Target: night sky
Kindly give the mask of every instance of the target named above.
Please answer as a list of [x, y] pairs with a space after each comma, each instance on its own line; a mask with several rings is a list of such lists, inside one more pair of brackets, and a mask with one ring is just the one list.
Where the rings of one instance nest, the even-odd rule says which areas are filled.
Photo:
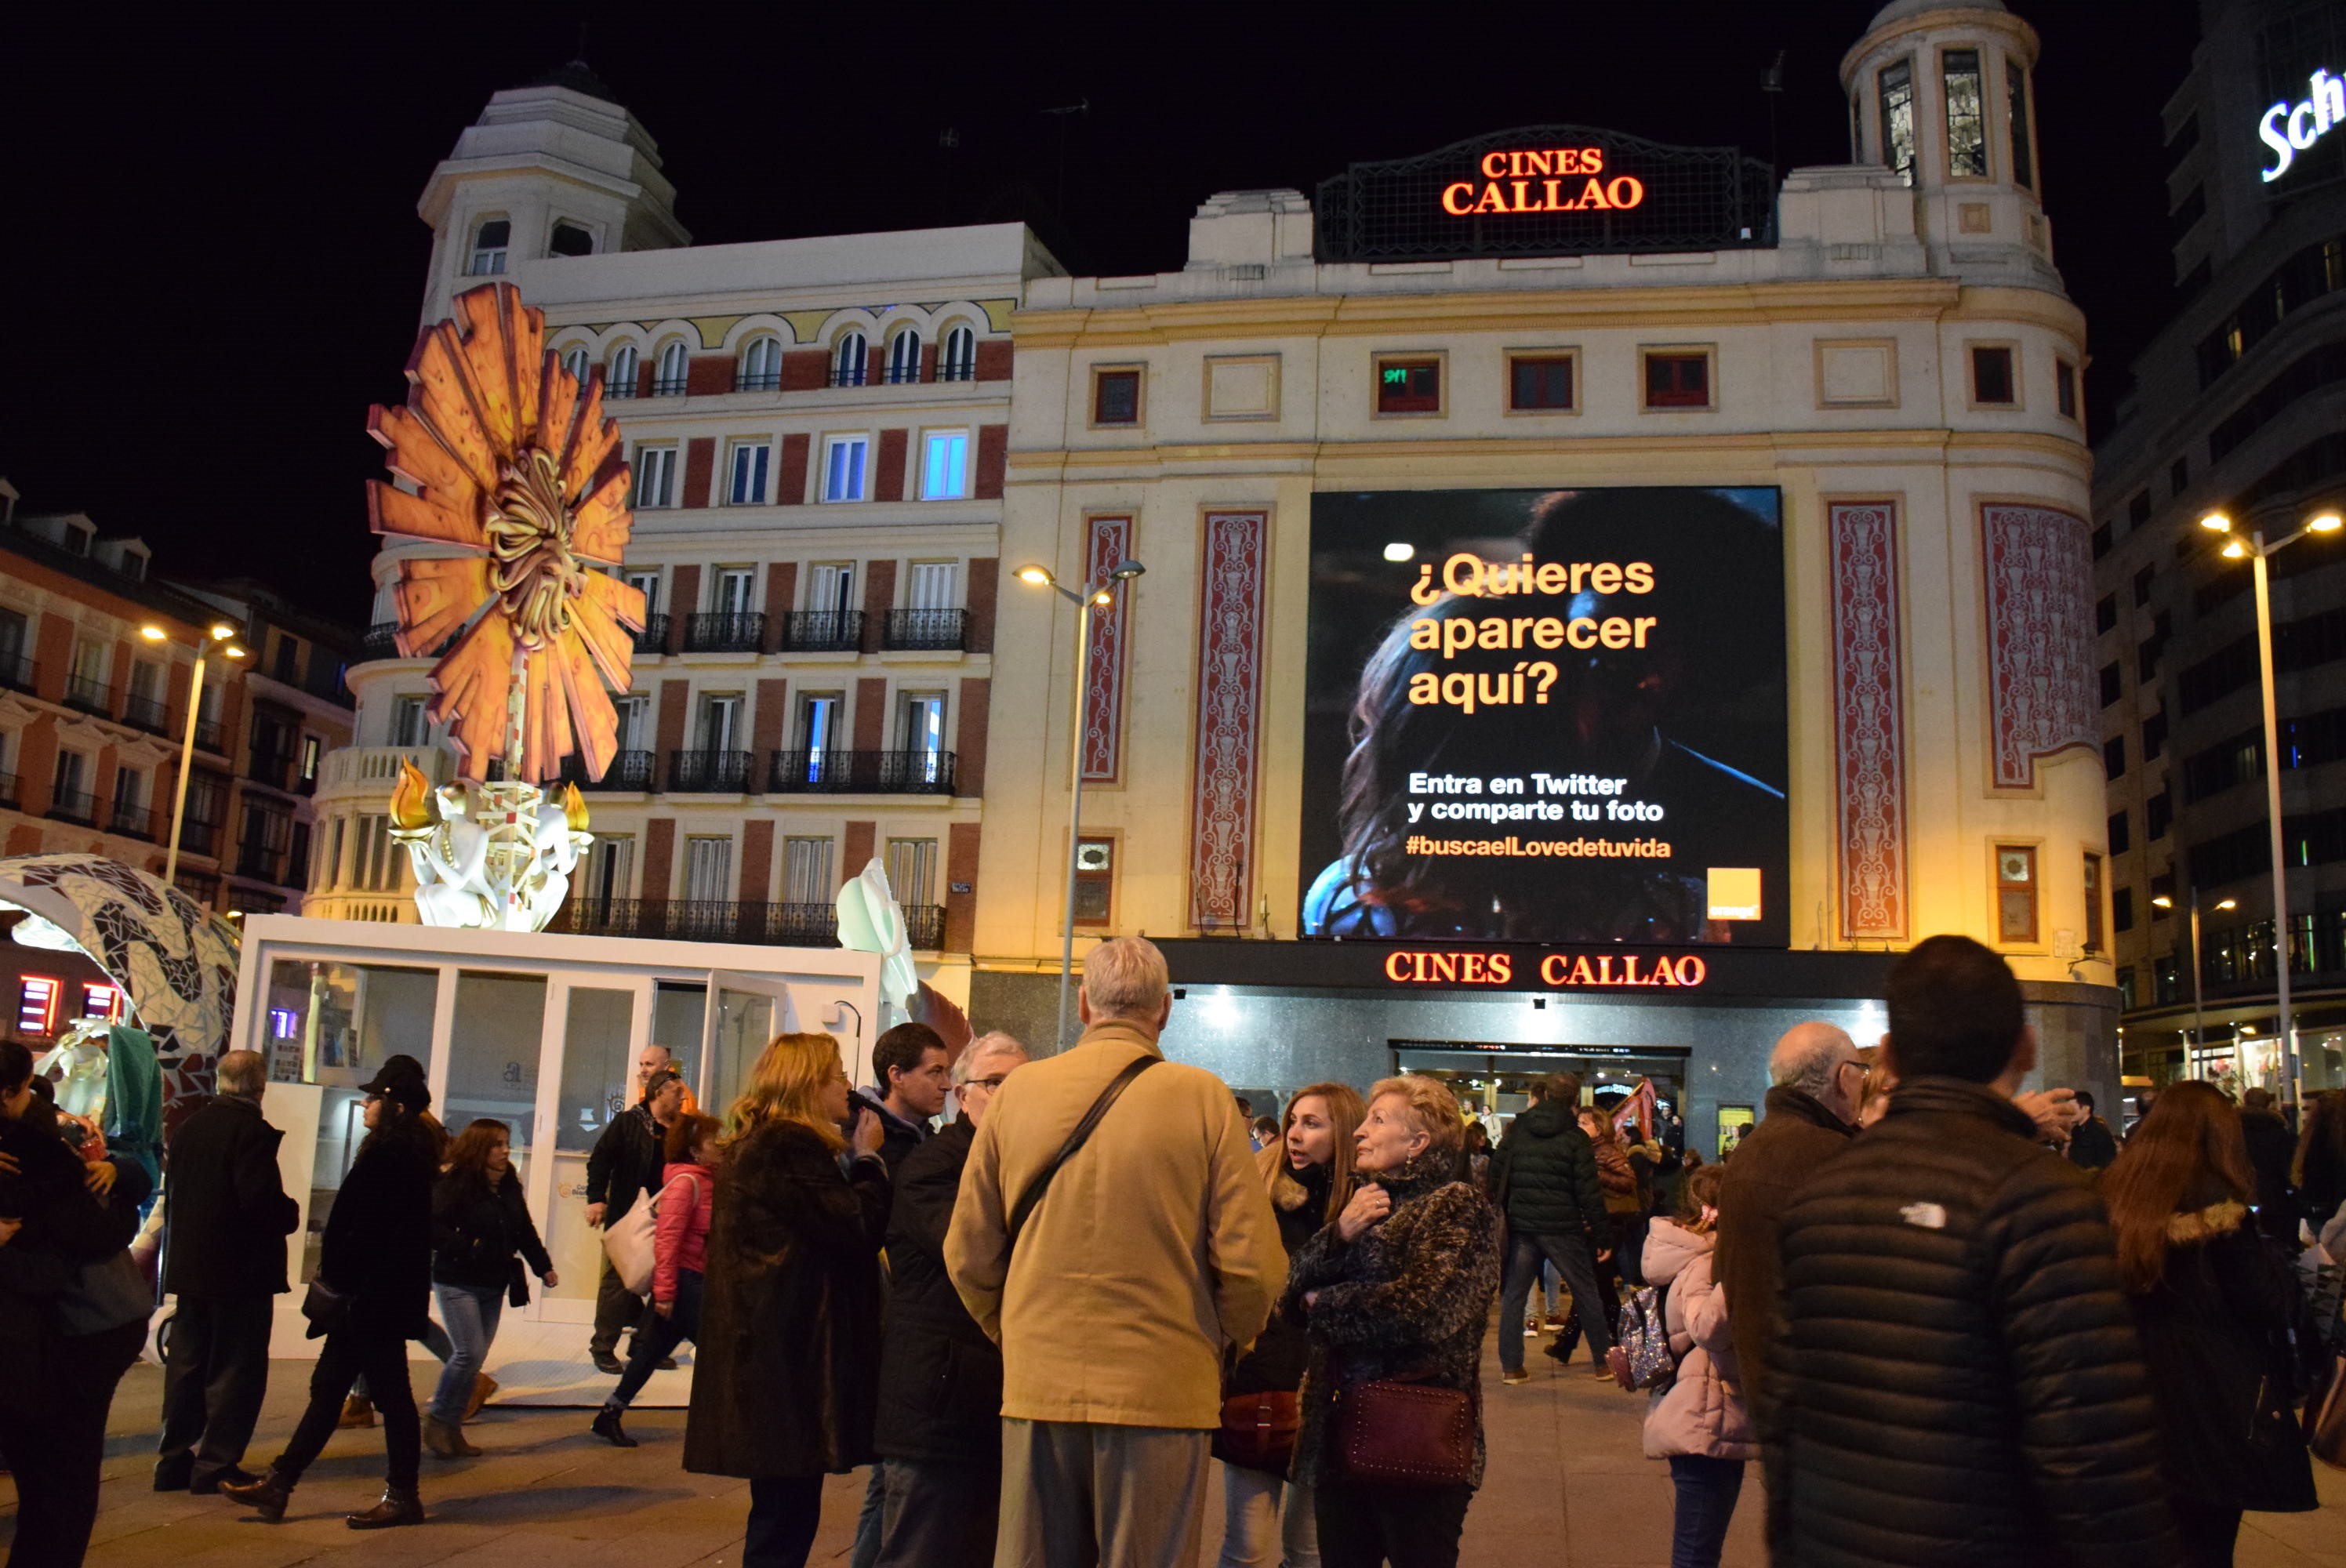
[[[685, 224], [701, 244], [1025, 218], [1076, 272], [1130, 273], [1179, 269], [1193, 207], [1218, 188], [1314, 185], [1352, 160], [1404, 156], [1516, 124], [1584, 123], [1683, 145], [1737, 145], [1783, 168], [1847, 159], [1847, 113], [1836, 73], [1878, 0], [1759, 6], [1739, 0], [1613, 5], [1022, 8], [992, 15], [977, 8], [494, 5], [343, 10], [371, 25], [313, 20], [328, 8], [43, 6], [7, 27], [0, 286], [8, 327], [0, 382], [0, 466], [32, 511], [87, 510], [105, 535], [143, 535], [163, 575], [254, 575], [355, 626], [368, 614], [362, 479], [382, 470], [363, 429], [368, 403], [401, 398], [429, 248], [413, 207], [432, 169], [495, 89], [522, 83], [579, 52], [656, 137]], [[2042, 166], [2058, 263], [2090, 321], [2089, 414], [2103, 429], [2134, 357], [2171, 309], [2158, 108], [2185, 74], [2197, 33], [2193, 0], [2147, 0], [2122, 8], [2014, 0], [2045, 40], [2036, 85]], [[1780, 48], [1787, 65], [1773, 126], [1760, 76]]]

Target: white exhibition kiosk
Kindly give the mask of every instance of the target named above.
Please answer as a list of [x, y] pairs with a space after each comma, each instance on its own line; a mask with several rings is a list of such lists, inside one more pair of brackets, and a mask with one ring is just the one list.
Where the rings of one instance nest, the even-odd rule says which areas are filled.
[[[326, 1212], [362, 1135], [359, 1086], [391, 1055], [407, 1054], [425, 1064], [435, 1114], [453, 1135], [482, 1116], [505, 1122], [530, 1209], [555, 1262], [560, 1285], [545, 1290], [533, 1279], [530, 1307], [509, 1312], [490, 1367], [504, 1380], [537, 1386], [565, 1383], [593, 1313], [600, 1259], [599, 1234], [584, 1222], [586, 1156], [603, 1130], [630, 1102], [638, 1051], [650, 1043], [668, 1046], [701, 1107], [721, 1116], [772, 1033], [797, 1031], [834, 1033], [854, 1083], [869, 1081], [872, 1027], [879, 1016], [879, 955], [853, 951], [498, 932], [254, 914], [245, 921], [231, 1045], [262, 1053], [271, 1066], [264, 1112], [285, 1134], [280, 1164], [304, 1213], [293, 1295], [281, 1300], [274, 1354], [306, 1355], [296, 1302], [314, 1269]], [[538, 1378], [509, 1379], [501, 1366], [508, 1340], [558, 1357]], [[556, 1335], [515, 1333], [523, 1323], [582, 1326]]]

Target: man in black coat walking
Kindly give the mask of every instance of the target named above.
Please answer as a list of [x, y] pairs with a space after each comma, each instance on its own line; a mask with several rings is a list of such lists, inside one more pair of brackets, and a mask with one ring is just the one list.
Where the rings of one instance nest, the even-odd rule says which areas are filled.
[[262, 1118], [266, 1060], [255, 1052], [223, 1054], [217, 1065], [219, 1095], [187, 1119], [170, 1140], [165, 1207], [165, 1289], [178, 1298], [168, 1339], [159, 1458], [154, 1469], [154, 1491], [216, 1493], [219, 1482], [252, 1480], [239, 1465], [265, 1398], [274, 1297], [288, 1291], [287, 1237], [300, 1223], [300, 1206], [283, 1188], [276, 1158], [282, 1134]]
[[2080, 1119], [2070, 1129], [2066, 1154], [2072, 1163], [2084, 1169], [2098, 1171], [2115, 1163], [2117, 1152], [2116, 1139], [2106, 1121], [2096, 1114], [2095, 1101], [2089, 1091], [2076, 1090], [2074, 1095]]
[[[599, 1136], [587, 1159], [586, 1218], [590, 1227], [605, 1227], [618, 1223], [638, 1201], [648, 1201], [659, 1191], [664, 1173], [662, 1138], [680, 1110], [686, 1095], [683, 1078], [673, 1067], [663, 1067], [649, 1073], [640, 1101], [614, 1118]], [[643, 1309], [643, 1299], [628, 1291], [606, 1256], [601, 1262], [590, 1354], [598, 1371], [616, 1376], [625, 1369], [616, 1352], [619, 1333], [637, 1325]]]
[[986, 1568], [994, 1559], [1001, 1471], [1002, 1352], [969, 1315], [946, 1273], [942, 1252], [979, 1121], [995, 1088], [1029, 1057], [1020, 1042], [998, 1032], [972, 1042], [953, 1068], [954, 1092], [962, 1115], [906, 1156], [897, 1174], [886, 1245], [892, 1283], [884, 1320], [874, 1447], [885, 1462], [877, 1560], [880, 1568]]
[[1614, 1237], [1597, 1174], [1594, 1148], [1576, 1121], [1579, 1080], [1571, 1074], [1553, 1074], [1534, 1086], [1535, 1104], [1515, 1118], [1493, 1161], [1494, 1202], [1506, 1221], [1508, 1244], [1498, 1343], [1504, 1383], [1526, 1381], [1522, 1335], [1516, 1331], [1544, 1259], [1554, 1263], [1571, 1292], [1596, 1371], [1606, 1376], [1606, 1357], [1612, 1344], [1612, 1328], [1601, 1305], [1596, 1266], [1610, 1259]]
[[1935, 936], [1898, 959], [1888, 978], [1886, 1056], [1899, 1084], [1882, 1121], [1823, 1166], [1795, 1196], [1780, 1225], [1781, 1284], [1760, 1428], [1772, 1561], [1866, 1568], [1975, 1568], [1976, 1564], [2168, 1568], [2178, 1553], [2160, 1481], [2154, 1403], [2105, 1214], [2086, 1173], [2038, 1145], [2036, 1125], [2009, 1097], [2035, 1065], [2036, 1045], [2017, 982], [1999, 955], [1967, 937]]

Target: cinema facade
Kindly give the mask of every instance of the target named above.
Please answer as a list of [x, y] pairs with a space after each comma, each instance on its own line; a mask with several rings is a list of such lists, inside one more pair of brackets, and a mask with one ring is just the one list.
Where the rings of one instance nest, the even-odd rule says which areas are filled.
[[1336, 175], [1317, 189], [1224, 192], [1198, 209], [1182, 269], [1147, 276], [1031, 279], [1017, 313], [1000, 558], [1075, 585], [1142, 562], [1094, 621], [1078, 718], [1076, 622], [1062, 596], [1004, 577], [989, 732], [993, 756], [1030, 759], [987, 780], [970, 1005], [978, 1022], [1051, 1040], [1067, 866], [1071, 747], [1084, 779], [1076, 892], [1078, 941], [1138, 932], [1168, 947], [1180, 994], [1167, 1044], [1258, 1100], [1324, 1077], [1362, 1084], [1402, 1066], [1444, 1072], [1504, 1114], [1529, 1074], [1563, 1066], [1661, 1085], [1707, 1150], [1760, 1105], [1768, 1045], [1794, 1021], [1824, 1016], [1874, 1039], [1890, 956], [1933, 932], [1966, 932], [2005, 953], [2027, 988], [2050, 1081], [2116, 1097], [2116, 1008], [2103, 887], [2105, 809], [2092, 653], [2083, 321], [2056, 272], [2033, 136], [2034, 31], [2001, 6], [1896, 3], [1845, 57], [1851, 162], [1777, 173], [1731, 149], [1675, 148], [1595, 127], [1531, 127]]

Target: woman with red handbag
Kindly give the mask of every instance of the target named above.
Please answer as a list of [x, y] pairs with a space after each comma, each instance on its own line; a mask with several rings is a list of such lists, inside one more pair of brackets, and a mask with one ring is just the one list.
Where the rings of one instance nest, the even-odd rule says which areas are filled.
[[1291, 1479], [1312, 1491], [1323, 1568], [1455, 1568], [1464, 1518], [1483, 1471], [1484, 1436], [1480, 1413], [1480, 1348], [1501, 1273], [1497, 1216], [1473, 1185], [1458, 1178], [1464, 1120], [1453, 1093], [1437, 1080], [1413, 1074], [1376, 1083], [1355, 1142], [1355, 1169], [1364, 1179], [1334, 1223], [1320, 1231], [1295, 1255], [1280, 1315], [1304, 1324], [1311, 1345]]
[[[1311, 1492], [1287, 1478], [1293, 1453], [1299, 1395], [1310, 1351], [1302, 1328], [1274, 1314], [1252, 1349], [1225, 1375], [1223, 1425], [1212, 1446], [1222, 1463], [1227, 1521], [1218, 1568], [1320, 1568]], [[1276, 1137], [1260, 1150], [1257, 1159], [1270, 1195], [1283, 1250], [1292, 1259], [1318, 1232], [1336, 1220], [1352, 1196], [1354, 1139], [1366, 1110], [1355, 1090], [1341, 1084], [1318, 1082], [1290, 1095]]]

